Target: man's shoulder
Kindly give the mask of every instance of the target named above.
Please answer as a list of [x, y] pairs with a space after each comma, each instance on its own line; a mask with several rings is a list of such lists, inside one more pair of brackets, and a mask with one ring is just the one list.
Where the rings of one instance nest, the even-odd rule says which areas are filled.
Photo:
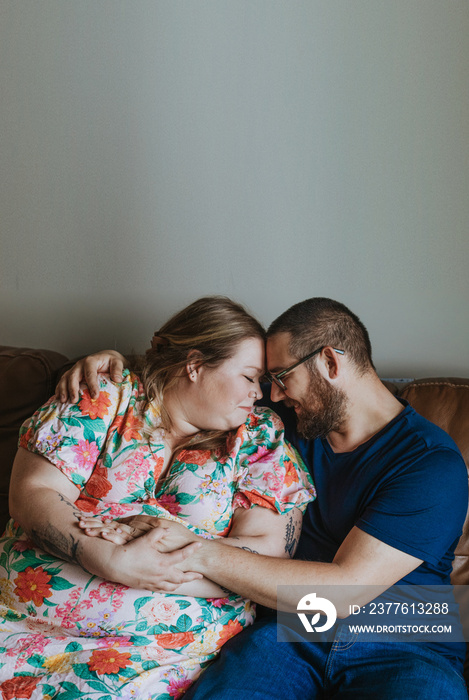
[[437, 425], [422, 416], [413, 408], [408, 403], [402, 413], [402, 420], [399, 429], [403, 437], [408, 436], [412, 439], [421, 442], [423, 447], [427, 452], [442, 451], [449, 451], [454, 452], [462, 461], [462, 456], [456, 444], [447, 432]]

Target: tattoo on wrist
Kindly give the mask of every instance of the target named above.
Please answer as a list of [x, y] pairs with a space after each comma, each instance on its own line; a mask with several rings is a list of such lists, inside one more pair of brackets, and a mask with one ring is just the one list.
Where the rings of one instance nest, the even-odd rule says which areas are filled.
[[296, 551], [297, 543], [297, 538], [295, 537], [296, 527], [293, 516], [291, 514], [289, 520], [286, 526], [285, 539], [285, 551], [291, 559]]

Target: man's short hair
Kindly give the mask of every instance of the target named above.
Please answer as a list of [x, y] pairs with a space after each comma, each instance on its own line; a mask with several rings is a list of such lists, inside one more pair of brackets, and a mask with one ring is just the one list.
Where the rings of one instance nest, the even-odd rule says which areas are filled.
[[360, 319], [343, 304], [328, 298], [316, 297], [304, 301], [294, 305], [273, 321], [267, 332], [267, 337], [271, 337], [279, 333], [291, 333], [290, 353], [299, 359], [316, 349], [323, 346], [331, 346], [345, 351], [347, 355], [354, 363], [361, 374], [375, 368], [372, 361], [372, 351], [368, 332]]

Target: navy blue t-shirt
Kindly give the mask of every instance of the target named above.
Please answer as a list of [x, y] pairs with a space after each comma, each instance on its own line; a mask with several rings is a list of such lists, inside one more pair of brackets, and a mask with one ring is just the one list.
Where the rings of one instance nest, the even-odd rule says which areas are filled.
[[285, 436], [298, 449], [312, 475], [319, 497], [309, 505], [303, 520], [303, 527], [296, 558], [309, 560], [330, 562], [350, 530], [355, 526], [391, 546], [423, 560], [423, 564], [398, 583], [440, 584], [449, 582], [455, 547], [462, 530], [468, 504], [467, 470], [461, 455], [453, 440], [440, 428], [422, 417], [404, 401], [405, 409], [372, 438], [351, 452], [335, 454], [326, 439], [306, 440], [296, 433], [296, 414], [282, 403], [273, 403], [269, 399], [268, 404], [279, 414], [285, 425]]
[[296, 413], [281, 402], [274, 403], [265, 395], [259, 403], [272, 407], [281, 417], [285, 425], [285, 436], [297, 448], [310, 471], [317, 490], [317, 499], [309, 504], [303, 520], [303, 528], [295, 558], [306, 560], [331, 562], [344, 539], [354, 526], [397, 549], [423, 560], [422, 564], [397, 583], [404, 584], [436, 585], [449, 583], [454, 552], [466, 516], [468, 501], [467, 469], [456, 444], [442, 429], [422, 417], [404, 400], [404, 410], [372, 438], [351, 452], [335, 454], [326, 439], [307, 440], [299, 436], [296, 430]]

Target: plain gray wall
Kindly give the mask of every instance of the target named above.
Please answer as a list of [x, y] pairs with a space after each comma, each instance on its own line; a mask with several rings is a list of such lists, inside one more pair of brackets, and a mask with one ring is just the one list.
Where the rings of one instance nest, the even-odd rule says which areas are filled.
[[379, 371], [389, 376], [469, 375], [469, 2], [463, 0], [5, 0], [0, 3], [1, 247], [1, 344], [49, 347], [73, 355], [105, 347], [143, 351], [154, 329], [171, 313], [204, 293], [223, 293], [242, 301], [266, 324], [292, 303], [313, 295], [331, 296], [348, 304], [369, 327]]

